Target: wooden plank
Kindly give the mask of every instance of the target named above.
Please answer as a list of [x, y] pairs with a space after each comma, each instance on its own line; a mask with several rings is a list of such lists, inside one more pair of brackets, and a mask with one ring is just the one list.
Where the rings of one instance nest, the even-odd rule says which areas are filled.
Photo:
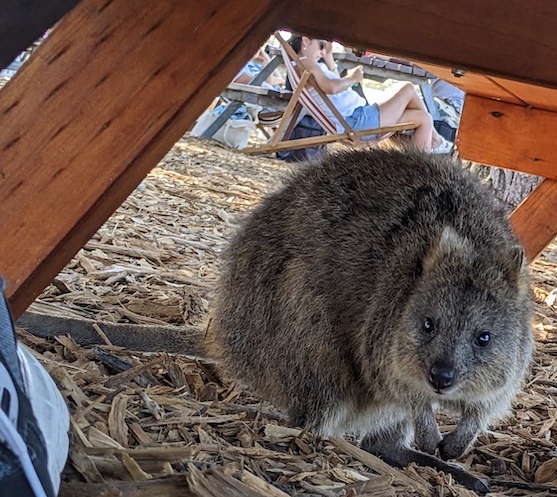
[[492, 80], [508, 91], [511, 92], [528, 105], [533, 107], [557, 112], [557, 90], [555, 89], [531, 85], [520, 82], [494, 77]]
[[251, 84], [246, 84], [236, 83], [232, 82], [227, 86], [227, 90], [237, 91], [242, 92], [246, 92], [252, 94], [256, 94], [273, 97], [286, 100], [289, 100], [292, 94], [292, 91], [286, 90], [277, 90], [260, 86], [254, 86]]
[[228, 88], [223, 91], [221, 95], [226, 98], [235, 102], [256, 104], [268, 109], [283, 110], [285, 109], [289, 101], [288, 95], [283, 92], [269, 95], [246, 91], [240, 91]]
[[421, 66], [437, 76], [462, 89], [468, 94], [498, 99], [520, 105], [526, 105], [542, 109], [557, 111], [557, 90], [550, 88], [536, 86], [503, 78], [482, 75], [468, 71], [459, 77], [455, 76], [450, 68], [429, 64], [421, 64]]
[[525, 103], [510, 90], [502, 86], [498, 82], [495, 78], [467, 71], [461, 76], [455, 76], [450, 67], [442, 67], [438, 65], [424, 63], [420, 63], [420, 66], [436, 76], [461, 89], [468, 94], [473, 94], [479, 96], [501, 100], [519, 105], [525, 105]]
[[390, 0], [353, 0], [349, 2], [339, 2], [335, 0], [306, 1], [288, 0], [283, 27], [321, 38], [337, 39], [349, 46], [368, 48], [377, 52], [402, 56], [414, 61], [430, 62], [445, 66], [466, 69], [483, 74], [489, 74], [557, 88], [557, 31], [554, 26], [557, 15], [557, 3], [545, 0], [492, 0], [469, 0], [465, 2], [448, 2], [444, 0]]
[[557, 234], [557, 180], [546, 179], [520, 204], [510, 216], [510, 220], [517, 235], [524, 246], [526, 255], [528, 260], [532, 260], [539, 255], [548, 244], [551, 243]]
[[472, 95], [468, 95], [465, 100], [459, 130], [457, 136], [457, 145], [460, 155], [465, 159], [487, 164], [516, 170], [557, 180], [557, 143], [555, 139], [557, 132], [557, 113], [501, 102]]
[[65, 14], [71, 10], [80, 0], [29, 0], [25, 1], [17, 0], [1, 0], [0, 5], [0, 69], [5, 67], [13, 61], [17, 55], [28, 47]]
[[80, 248], [191, 125], [215, 96], [219, 94], [272, 30], [275, 15], [281, 15], [271, 0], [163, 0], [154, 3], [148, 0], [83, 0], [58, 26], [0, 94], [0, 112], [6, 125], [0, 127], [0, 222], [6, 235], [0, 242], [0, 271], [7, 280], [7, 293], [16, 318]]
[[[265, 144], [251, 147], [247, 147], [238, 151], [239, 152], [249, 154], [256, 154], [270, 151], [305, 148], [304, 147], [330, 143], [342, 140], [346, 140], [348, 145], [350, 138], [349, 133], [339, 133], [333, 135], [329, 134], [305, 138], [301, 138], [279, 142], [274, 145], [269, 145]], [[351, 132], [352, 138], [356, 139], [374, 134], [384, 134], [391, 133], [413, 129], [417, 126], [413, 123], [401, 123], [396, 125], [377, 128], [370, 130], [360, 130]]]

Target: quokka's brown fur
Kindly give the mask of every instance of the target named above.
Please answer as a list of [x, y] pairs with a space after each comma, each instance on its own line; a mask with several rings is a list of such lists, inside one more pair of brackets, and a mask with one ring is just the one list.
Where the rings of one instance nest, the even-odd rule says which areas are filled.
[[[493, 418], [507, 413], [526, 373], [534, 349], [530, 323], [531, 301], [528, 273], [522, 251], [502, 211], [497, 209], [489, 192], [451, 160], [414, 151], [380, 150], [341, 153], [304, 168], [288, 180], [283, 188], [263, 201], [246, 219], [224, 255], [222, 274], [211, 316], [209, 339], [214, 353], [219, 355], [230, 372], [276, 405], [287, 409], [293, 422], [323, 434], [358, 431], [364, 435], [363, 447], [397, 464], [418, 463], [438, 466], [475, 490], [486, 491], [482, 481], [428, 454], [438, 453], [444, 460], [461, 456]], [[433, 415], [438, 406], [456, 410], [462, 416], [456, 429], [442, 438]]]

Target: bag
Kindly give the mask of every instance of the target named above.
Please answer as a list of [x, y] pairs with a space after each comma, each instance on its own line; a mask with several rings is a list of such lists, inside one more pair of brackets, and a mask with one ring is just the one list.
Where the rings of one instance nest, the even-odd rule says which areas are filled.
[[434, 98], [441, 116], [441, 120], [434, 120], [434, 126], [438, 133], [446, 139], [454, 143], [456, 138], [456, 135], [460, 120], [460, 112], [450, 103], [440, 98]]
[[[287, 162], [312, 162], [320, 160], [326, 151], [326, 146], [324, 144], [293, 150], [286, 150], [277, 152], [276, 157]], [[315, 119], [309, 115], [305, 115], [297, 124], [294, 128], [290, 139], [297, 139], [325, 135], [325, 132]]]
[[442, 120], [434, 120], [434, 127], [437, 132], [444, 138], [449, 141], [453, 143], [455, 142], [457, 129], [452, 127], [446, 122]]
[[[214, 139], [233, 148], [241, 149], [247, 146], [250, 135], [256, 128], [258, 121], [258, 113], [263, 109], [259, 106], [251, 104], [242, 104], [236, 111], [221, 127], [212, 137]], [[211, 110], [205, 111], [200, 117], [195, 125], [190, 132], [191, 136], [200, 137], [205, 131], [220, 115], [226, 107], [226, 105], [220, 105]]]

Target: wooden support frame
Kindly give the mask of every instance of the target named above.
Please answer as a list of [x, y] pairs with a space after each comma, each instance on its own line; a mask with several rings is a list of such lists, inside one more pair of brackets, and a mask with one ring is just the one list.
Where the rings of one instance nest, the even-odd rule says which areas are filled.
[[527, 259], [531, 261], [537, 257], [543, 250], [555, 237], [557, 233], [557, 180], [545, 179], [515, 210], [510, 217], [511, 224], [523, 244]]
[[289, 0], [285, 5], [282, 28], [325, 39], [336, 39], [349, 46], [368, 48], [381, 53], [404, 57], [410, 60], [428, 62], [451, 68], [465, 69], [545, 86], [557, 88], [557, 41], [554, 22], [557, 17], [557, 3], [545, 0], [515, 0], [501, 1], [469, 0], [462, 2], [407, 0], [351, 0], [347, 2], [332, 0], [307, 1]]
[[[292, 150], [312, 146], [331, 143], [339, 141], [339, 135], [323, 135], [307, 138], [302, 138], [280, 142], [273, 147], [265, 145], [238, 150], [239, 153], [246, 153], [250, 154], [267, 152], [271, 150], [273, 151], [284, 150]], [[377, 128], [377, 133], [394, 133], [410, 129], [411, 123], [404, 123], [387, 127]], [[364, 130], [362, 131], [354, 131], [350, 138], [359, 139], [366, 136], [369, 136], [369, 130]], [[348, 140], [348, 136], [341, 134], [343, 136]], [[355, 143], [359, 142], [351, 142]]]
[[476, 96], [468, 95], [465, 100], [457, 140], [457, 144], [460, 155], [465, 159], [473, 160], [479, 163], [502, 167], [557, 180], [557, 113]]
[[457, 141], [459, 152], [463, 159], [469, 159], [484, 164], [511, 169], [547, 178], [517, 207], [510, 217], [511, 222], [524, 247], [528, 259], [533, 260], [553, 239], [557, 233], [557, 146], [554, 138], [557, 133], [557, 113], [476, 96], [470, 94], [465, 100]]
[[214, 0], [203, 2], [176, 0], [162, 0], [154, 4], [148, 0], [83, 0], [58, 26], [37, 50], [34, 56], [0, 92], [0, 114], [11, 126], [0, 126], [0, 222], [6, 235], [0, 245], [0, 270], [7, 282], [7, 294], [14, 313], [17, 317], [85, 243], [190, 126], [271, 32], [276, 11], [273, 0]]
[[300, 83], [294, 92], [285, 110], [281, 121], [270, 142], [270, 147], [274, 148], [282, 138], [282, 137], [287, 126], [292, 118], [296, 118], [300, 111], [296, 112], [299, 106], [299, 98], [303, 88], [310, 75], [306, 70], [300, 79]]

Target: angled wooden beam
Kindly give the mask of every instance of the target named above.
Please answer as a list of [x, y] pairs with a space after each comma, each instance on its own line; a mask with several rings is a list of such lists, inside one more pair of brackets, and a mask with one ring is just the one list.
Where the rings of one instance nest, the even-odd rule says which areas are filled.
[[183, 134], [211, 101], [227, 84], [273, 30], [280, 11], [272, 0], [159, 0], [82, 0], [80, 4], [61, 21], [29, 61], [0, 92], [0, 114], [7, 125], [0, 126], [0, 224], [5, 234], [0, 242], [0, 271], [7, 279], [7, 295], [16, 318], [55, 276]]
[[381, 53], [404, 56], [411, 60], [435, 63], [452, 68], [466, 69], [557, 88], [557, 39], [554, 21], [557, 17], [557, 3], [545, 0], [517, 0], [501, 1], [469, 0], [465, 2], [448, 2], [444, 0], [399, 0], [395, 1], [375, 0], [352, 0], [348, 2], [333, 0], [306, 1], [288, 0], [282, 27], [321, 38], [335, 39], [352, 46], [372, 49]]
[[5, 67], [13, 61], [17, 55], [28, 47], [65, 14], [71, 10], [80, 0], [1, 0], [0, 5], [0, 69]]
[[471, 95], [466, 96], [457, 138], [457, 144], [460, 155], [465, 159], [481, 163], [515, 170], [548, 178], [557, 179], [557, 143], [555, 139], [557, 135], [557, 113], [484, 98]]
[[528, 260], [532, 260], [539, 255], [548, 244], [554, 239], [557, 234], [557, 180], [545, 179], [515, 210], [510, 216], [510, 220], [517, 235], [524, 246], [526, 254]]

